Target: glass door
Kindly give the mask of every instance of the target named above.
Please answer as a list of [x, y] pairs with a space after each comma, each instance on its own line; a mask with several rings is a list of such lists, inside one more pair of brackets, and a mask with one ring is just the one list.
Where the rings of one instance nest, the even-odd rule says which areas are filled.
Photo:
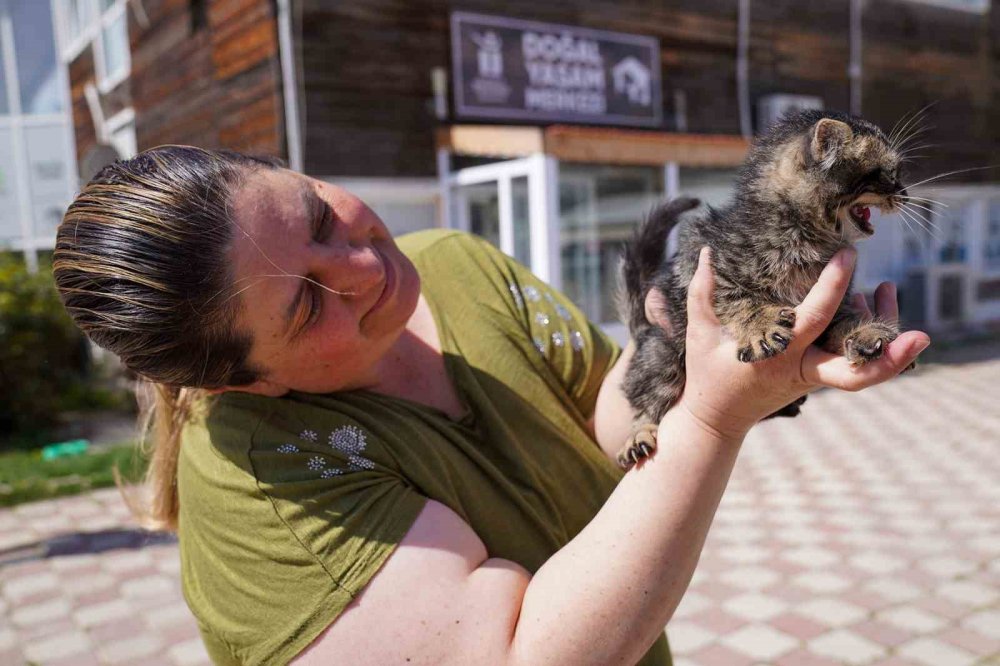
[[537, 241], [533, 236], [533, 226], [545, 227], [545, 220], [532, 224], [532, 208], [531, 181], [537, 170], [532, 157], [461, 169], [451, 174], [449, 180], [450, 210], [450, 226], [482, 236], [541, 276], [545, 273], [539, 256], [533, 256], [533, 246]]

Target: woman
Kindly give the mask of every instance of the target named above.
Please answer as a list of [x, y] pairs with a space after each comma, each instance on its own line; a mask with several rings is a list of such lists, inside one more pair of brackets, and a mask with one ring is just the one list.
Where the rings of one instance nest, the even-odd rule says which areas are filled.
[[[760, 364], [741, 364], [712, 311], [712, 273], [703, 255], [689, 299], [688, 378], [683, 400], [660, 423], [658, 453], [623, 476], [611, 460], [627, 434], [631, 415], [617, 385], [629, 359], [564, 298], [486, 243], [468, 235], [437, 230], [404, 237], [397, 246], [373, 211], [347, 192], [257, 159], [187, 147], [161, 147], [106, 168], [77, 196], [59, 230], [54, 270], [67, 310], [95, 342], [116, 352], [127, 366], [160, 386], [160, 430], [149, 473], [154, 492], [150, 518], [179, 532], [184, 592], [217, 663], [668, 664], [671, 658], [662, 631], [686, 588], [745, 434], [756, 421], [822, 384], [854, 391], [897, 375], [930, 342], [923, 333], [904, 333], [878, 362], [857, 370], [807, 344], [823, 330], [851, 279], [853, 254], [839, 253], [798, 310], [796, 339], [786, 354]], [[887, 285], [879, 291], [879, 313], [895, 317], [895, 298]]]

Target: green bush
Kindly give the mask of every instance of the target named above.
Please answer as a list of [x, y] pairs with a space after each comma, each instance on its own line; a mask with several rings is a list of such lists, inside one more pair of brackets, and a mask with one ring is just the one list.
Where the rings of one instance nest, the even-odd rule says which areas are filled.
[[36, 274], [30, 274], [18, 256], [0, 252], [0, 444], [33, 440], [43, 444], [47, 432], [57, 421], [59, 413], [70, 403], [78, 402], [87, 373], [89, 355], [85, 340], [64, 310], [56, 292], [50, 266], [42, 265]]

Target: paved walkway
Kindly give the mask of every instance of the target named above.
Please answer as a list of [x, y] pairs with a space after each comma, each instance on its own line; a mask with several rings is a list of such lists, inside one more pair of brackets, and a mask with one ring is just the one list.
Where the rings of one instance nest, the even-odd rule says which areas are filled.
[[[812, 396], [799, 419], [770, 421], [754, 431], [746, 444], [692, 584], [669, 629], [678, 666], [822, 665], [945, 666], [1000, 664], [1000, 404], [1000, 359], [959, 365], [931, 366], [859, 395], [825, 392]], [[132, 664], [186, 666], [208, 662], [179, 590], [177, 546], [167, 537], [146, 535], [133, 528], [115, 489], [0, 511], [0, 665], [27, 664]]]

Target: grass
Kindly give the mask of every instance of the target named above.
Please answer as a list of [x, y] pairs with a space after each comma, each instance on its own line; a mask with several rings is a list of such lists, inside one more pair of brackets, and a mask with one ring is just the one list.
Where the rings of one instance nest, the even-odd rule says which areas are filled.
[[76, 494], [90, 490], [114, 485], [113, 469], [117, 467], [126, 481], [136, 481], [140, 479], [145, 468], [145, 461], [139, 458], [135, 443], [124, 443], [75, 456], [46, 461], [41, 459], [41, 450], [25, 451], [13, 451], [0, 454], [0, 506], [7, 507], [23, 503]]

